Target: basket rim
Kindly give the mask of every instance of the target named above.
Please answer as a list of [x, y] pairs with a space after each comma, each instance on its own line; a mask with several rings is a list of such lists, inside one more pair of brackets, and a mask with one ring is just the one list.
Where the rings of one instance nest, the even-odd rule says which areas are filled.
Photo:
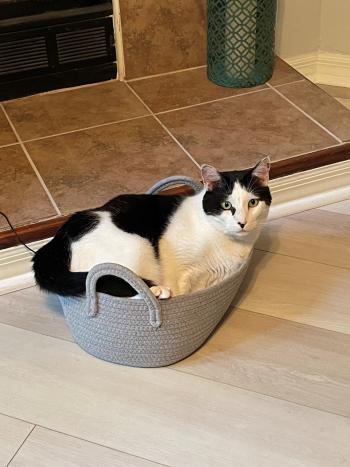
[[[161, 307], [167, 306], [167, 304], [171, 303], [176, 305], [176, 301], [183, 301], [185, 297], [193, 299], [200, 298], [219, 289], [223, 288], [229, 285], [232, 281], [240, 276], [245, 271], [249, 264], [253, 254], [253, 249], [249, 256], [244, 262], [238, 270], [222, 281], [205, 289], [201, 289], [197, 291], [186, 294], [177, 295], [168, 299], [164, 300], [159, 300]], [[145, 300], [141, 297], [136, 299], [134, 298], [123, 297], [113, 296], [103, 292], [96, 292], [96, 296], [98, 300], [110, 301], [115, 303], [120, 302], [126, 305], [132, 305], [143, 303], [146, 305]], [[78, 299], [85, 300], [86, 299], [86, 295], [82, 297], [78, 297]], [[77, 298], [76, 296], [71, 298]], [[135, 304], [135, 299], [137, 301]]]

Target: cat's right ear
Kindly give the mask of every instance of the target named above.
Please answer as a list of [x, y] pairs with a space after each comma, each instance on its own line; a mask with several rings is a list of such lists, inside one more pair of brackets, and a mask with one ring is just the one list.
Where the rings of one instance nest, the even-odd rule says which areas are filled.
[[204, 185], [207, 191], [212, 191], [217, 187], [221, 180], [221, 176], [217, 169], [210, 165], [205, 164], [201, 166], [201, 173]]

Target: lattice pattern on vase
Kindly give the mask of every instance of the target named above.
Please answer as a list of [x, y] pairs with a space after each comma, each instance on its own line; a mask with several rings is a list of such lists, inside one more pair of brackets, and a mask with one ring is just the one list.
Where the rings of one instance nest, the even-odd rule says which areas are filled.
[[274, 60], [276, 5], [276, 0], [208, 0], [208, 75], [209, 79], [220, 85], [235, 87], [248, 87], [264, 83], [272, 76]]

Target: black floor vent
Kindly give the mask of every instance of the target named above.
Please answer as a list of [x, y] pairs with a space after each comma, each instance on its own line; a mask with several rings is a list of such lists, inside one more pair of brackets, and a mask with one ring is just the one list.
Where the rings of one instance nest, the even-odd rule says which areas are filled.
[[64, 87], [90, 83], [115, 78], [116, 74], [116, 59], [112, 16], [100, 18], [94, 18], [85, 20], [73, 21], [62, 23], [55, 20], [54, 24], [43, 24], [42, 20], [36, 24], [21, 26], [17, 32], [11, 24], [11, 31], [0, 33], [0, 99], [7, 99]]
[[108, 47], [106, 41], [106, 33], [104, 27], [102, 26], [92, 28], [58, 33], [57, 37], [58, 55], [59, 63], [67, 63], [96, 58], [108, 57]]
[[36, 37], [32, 38], [27, 38], [15, 41], [0, 43], [0, 75], [7, 75], [18, 74], [25, 70], [33, 70], [43, 68], [48, 68], [48, 60], [46, 46], [45, 37]]

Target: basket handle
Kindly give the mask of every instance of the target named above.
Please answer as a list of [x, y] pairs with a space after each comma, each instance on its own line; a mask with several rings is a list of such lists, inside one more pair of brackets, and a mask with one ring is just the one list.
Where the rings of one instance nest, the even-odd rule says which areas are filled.
[[170, 176], [159, 181], [155, 183], [152, 187], [148, 189], [147, 194], [157, 194], [163, 190], [172, 186], [177, 185], [186, 185], [192, 187], [196, 194], [203, 190], [203, 185], [198, 181], [190, 177], [184, 176]]
[[106, 275], [112, 275], [122, 279], [129, 283], [142, 297], [148, 307], [150, 324], [154, 327], [159, 327], [162, 321], [161, 316], [161, 307], [158, 299], [153, 294], [143, 280], [139, 278], [136, 274], [129, 269], [119, 264], [107, 263], [103, 263], [94, 266], [88, 273], [86, 281], [86, 308], [88, 316], [92, 317], [96, 315], [98, 311], [98, 303], [96, 291], [96, 286], [98, 279]]

